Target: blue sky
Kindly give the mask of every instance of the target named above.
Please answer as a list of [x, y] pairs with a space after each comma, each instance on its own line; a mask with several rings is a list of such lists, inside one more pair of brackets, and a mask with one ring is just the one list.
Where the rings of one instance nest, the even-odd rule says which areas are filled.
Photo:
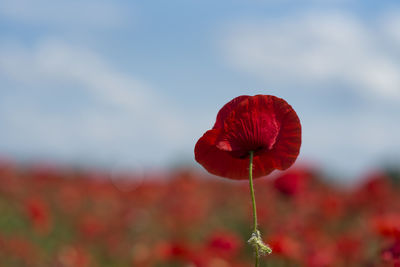
[[165, 167], [182, 162], [194, 165], [193, 148], [196, 141], [214, 122], [217, 111], [225, 103], [238, 95], [271, 94], [285, 98], [296, 110], [303, 124], [303, 143], [300, 160], [315, 162], [330, 170], [353, 178], [387, 161], [399, 162], [400, 156], [400, 6], [397, 1], [325, 0], [302, 1], [298, 0], [216, 1], [52, 1], [0, 0], [0, 155], [24, 161], [52, 161], [69, 164], [112, 166], [121, 165]]

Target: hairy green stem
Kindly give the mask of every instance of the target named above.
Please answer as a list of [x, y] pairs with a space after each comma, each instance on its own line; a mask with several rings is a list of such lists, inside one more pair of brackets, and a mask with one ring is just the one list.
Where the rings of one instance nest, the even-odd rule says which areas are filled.
[[251, 246], [252, 245], [255, 251], [255, 267], [259, 267], [259, 261], [260, 255], [271, 254], [272, 252], [271, 248], [262, 241], [260, 231], [259, 233], [257, 221], [256, 203], [253, 184], [253, 162], [254, 152], [250, 150], [249, 171], [249, 185], [251, 194], [253, 213], [253, 231], [251, 236], [248, 242]]
[[[249, 170], [249, 184], [251, 195], [252, 204], [253, 212], [253, 233], [255, 233], [258, 231], [257, 226], [257, 220], [256, 203], [253, 184], [253, 179], [252, 175], [253, 171], [253, 160], [254, 152], [252, 151], [250, 151]], [[254, 246], [255, 250], [255, 267], [258, 267], [259, 265], [259, 254], [258, 247], [256, 246]]]
[[253, 232], [256, 232], [257, 230], [257, 221], [256, 204], [255, 195], [254, 193], [252, 172], [253, 168], [253, 156], [254, 152], [252, 151], [250, 151], [249, 170], [249, 183], [251, 195], [253, 212]]

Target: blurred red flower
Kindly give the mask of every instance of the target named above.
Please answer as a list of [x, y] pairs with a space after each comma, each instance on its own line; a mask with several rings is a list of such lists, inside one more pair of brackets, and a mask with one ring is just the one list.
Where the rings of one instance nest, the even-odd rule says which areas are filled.
[[276, 236], [270, 237], [268, 242], [272, 249], [275, 254], [280, 255], [289, 259], [299, 260], [301, 257], [301, 246], [299, 242], [289, 236], [285, 235], [278, 235]]
[[398, 267], [400, 266], [400, 241], [397, 241], [389, 247], [385, 249], [381, 252], [381, 256], [383, 261], [394, 265], [391, 266]]
[[285, 100], [271, 95], [264, 95], [248, 96], [242, 95], [225, 104], [218, 114], [213, 128], [205, 133], [198, 141], [195, 147], [195, 159], [209, 172], [216, 175], [233, 179], [248, 179], [248, 159], [250, 151], [254, 151], [254, 170], [253, 174], [255, 178], [269, 174], [275, 169], [284, 170], [290, 167], [295, 161], [299, 153], [301, 142], [301, 125], [297, 114]]
[[43, 199], [38, 197], [33, 197], [25, 201], [25, 209], [28, 216], [34, 228], [39, 232], [44, 234], [48, 232], [50, 230], [51, 226], [51, 221], [49, 208]]
[[274, 181], [274, 187], [281, 193], [285, 195], [290, 196], [296, 195], [305, 191], [307, 186], [307, 183], [309, 179], [309, 173], [302, 169], [292, 169], [278, 176]]
[[207, 247], [212, 253], [218, 255], [219, 257], [226, 258], [231, 258], [235, 256], [238, 252], [241, 246], [241, 242], [240, 239], [235, 233], [231, 232], [223, 231], [225, 232], [219, 232], [213, 233], [210, 237], [208, 242]]
[[389, 237], [394, 238], [400, 240], [400, 213], [392, 213], [394, 214], [389, 214], [381, 215], [373, 219], [372, 220], [372, 225], [376, 232], [382, 236], [385, 237]]
[[164, 261], [171, 261], [176, 260], [187, 261], [191, 258], [192, 254], [193, 254], [191, 249], [187, 243], [186, 242], [178, 241], [172, 241], [168, 242], [163, 242], [159, 243], [156, 247], [157, 255]]

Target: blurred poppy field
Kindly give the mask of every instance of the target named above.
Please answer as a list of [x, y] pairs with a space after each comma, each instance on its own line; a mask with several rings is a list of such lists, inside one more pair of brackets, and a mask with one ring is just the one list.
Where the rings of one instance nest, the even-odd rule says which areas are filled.
[[[0, 170], [0, 266], [163, 266], [197, 266], [201, 267], [252, 266], [253, 258], [251, 247], [246, 244], [251, 228], [251, 206], [247, 181], [233, 181], [214, 177], [198, 170], [184, 168], [162, 172], [147, 173], [142, 180], [126, 174], [125, 179], [111, 179], [106, 171], [86, 170], [45, 166], [22, 166], [8, 162], [1, 162]], [[285, 172], [275, 173], [268, 177], [255, 180], [259, 225], [264, 241], [272, 247], [273, 254], [262, 258], [261, 266], [400, 266], [400, 188], [398, 172], [375, 171], [367, 174], [363, 183], [350, 189], [330, 183], [326, 176], [315, 168], [298, 165]]]

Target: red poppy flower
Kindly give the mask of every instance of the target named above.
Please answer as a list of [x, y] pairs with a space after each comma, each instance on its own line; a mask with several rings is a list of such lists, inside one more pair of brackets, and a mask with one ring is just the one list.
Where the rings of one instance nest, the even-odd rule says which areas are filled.
[[209, 172], [216, 175], [233, 179], [248, 179], [249, 152], [254, 151], [253, 167], [254, 165], [253, 176], [255, 178], [269, 174], [275, 169], [284, 170], [290, 167], [295, 161], [299, 153], [301, 142], [301, 125], [297, 114], [285, 100], [271, 95], [258, 95], [254, 96], [240, 96], [230, 101], [219, 111], [214, 127], [203, 135], [198, 141], [195, 147], [195, 159]]

